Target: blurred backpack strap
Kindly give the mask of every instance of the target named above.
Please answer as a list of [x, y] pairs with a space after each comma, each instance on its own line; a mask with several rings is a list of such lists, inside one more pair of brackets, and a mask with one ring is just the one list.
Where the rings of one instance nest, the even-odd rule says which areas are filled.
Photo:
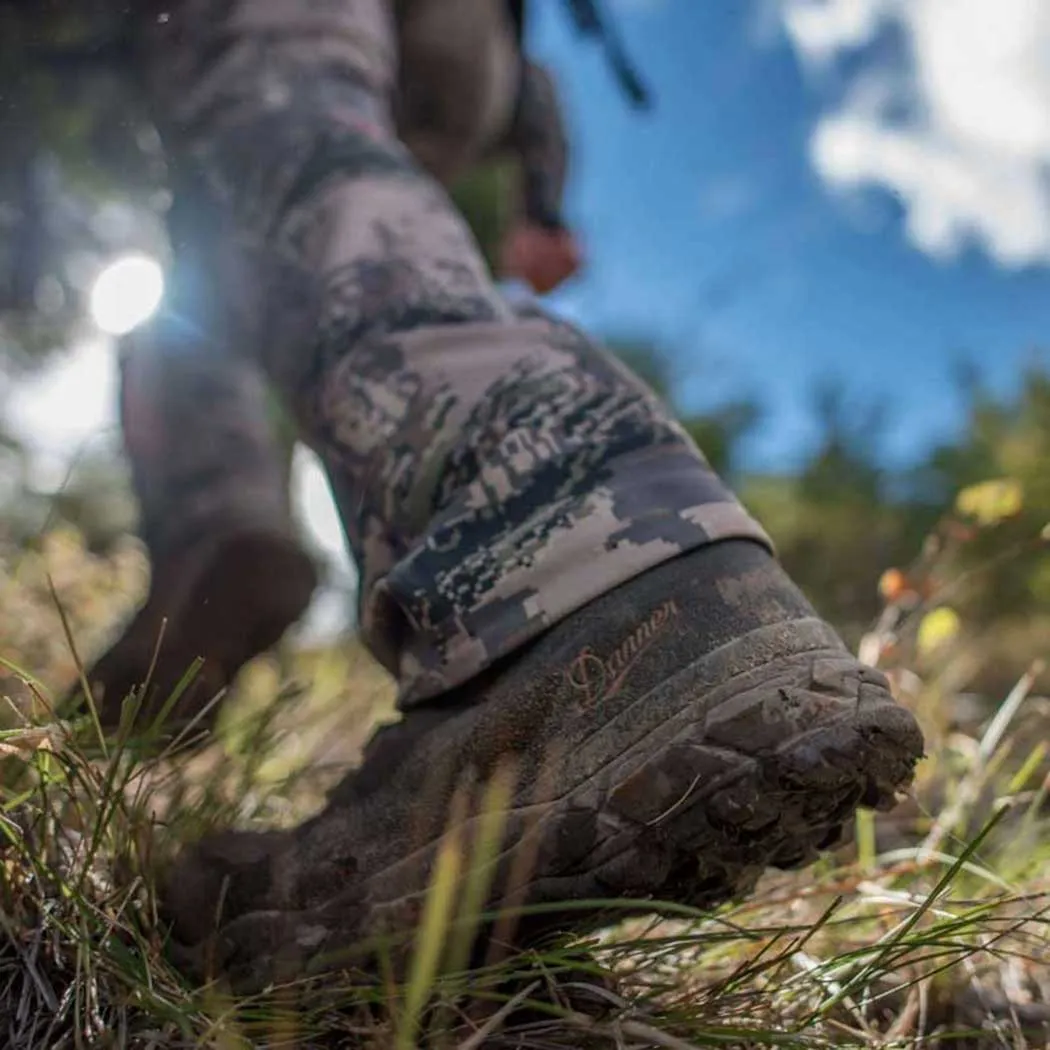
[[516, 37], [521, 50], [524, 50], [525, 20], [525, 0], [508, 0], [508, 7], [511, 19], [514, 25]]
[[628, 57], [618, 32], [606, 13], [600, 10], [599, 0], [565, 0], [571, 17], [580, 35], [597, 38], [603, 45], [607, 59], [622, 88], [635, 108], [651, 109], [652, 98], [648, 89], [643, 83], [635, 67]]

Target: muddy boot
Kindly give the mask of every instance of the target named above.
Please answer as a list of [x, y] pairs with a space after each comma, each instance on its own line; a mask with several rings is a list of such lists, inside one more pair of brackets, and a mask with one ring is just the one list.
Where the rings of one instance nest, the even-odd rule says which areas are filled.
[[[153, 561], [154, 568], [148, 599], [111, 648], [102, 655], [87, 674], [104, 728], [112, 730], [119, 724], [124, 698], [146, 686], [137, 724], [147, 725], [160, 711], [198, 659], [202, 662], [163, 724], [166, 733], [176, 732], [201, 712], [230, 683], [244, 664], [272, 647], [307, 608], [318, 578], [312, 561], [291, 536], [247, 527], [203, 540], [197, 545]], [[205, 716], [199, 724], [206, 726], [212, 718]]]
[[[451, 694], [375, 735], [361, 767], [334, 790], [323, 813], [295, 830], [259, 841], [262, 857], [234, 870], [220, 860], [231, 839], [184, 853], [167, 885], [166, 905], [182, 945], [210, 945], [238, 988], [257, 989], [275, 976], [273, 958], [281, 957], [281, 976], [363, 960], [369, 938], [413, 929], [450, 810], [467, 805], [458, 830], [468, 848], [485, 822], [478, 817], [482, 784], [501, 775], [512, 776], [499, 855], [486, 901], [490, 907], [615, 898], [660, 899], [707, 907], [748, 892], [764, 868], [804, 866], [834, 844], [858, 807], [891, 809], [923, 753], [923, 738], [912, 716], [893, 701], [883, 675], [858, 663], [764, 548], [747, 541], [726, 541], [693, 551], [646, 572], [568, 616], [533, 643]], [[496, 925], [492, 943], [523, 943], [550, 930], [586, 931], [624, 916], [597, 908]], [[249, 856], [255, 835], [235, 836], [239, 856]], [[217, 940], [208, 940], [218, 910], [223, 912]]]
[[136, 346], [122, 362], [122, 423], [141, 513], [141, 531], [151, 558], [152, 576], [147, 600], [116, 642], [87, 672], [105, 729], [117, 726], [125, 697], [145, 685], [139, 723], [145, 726], [162, 707], [197, 660], [204, 662], [176, 705], [164, 727], [173, 731], [204, 709], [247, 661], [271, 647], [306, 610], [318, 580], [316, 567], [295, 537], [289, 506], [287, 457], [275, 438], [272, 411], [262, 382], [249, 365], [213, 351], [207, 353], [171, 338], [171, 319], [153, 344]]

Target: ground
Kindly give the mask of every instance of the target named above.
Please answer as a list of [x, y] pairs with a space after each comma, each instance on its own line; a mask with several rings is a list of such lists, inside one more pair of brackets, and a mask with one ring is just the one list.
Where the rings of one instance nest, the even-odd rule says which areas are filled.
[[103, 557], [86, 554], [73, 533], [55, 532], [35, 550], [19, 554], [0, 583], [6, 622], [0, 692], [7, 696], [0, 738], [0, 922], [0, 1030], [11, 1049], [231, 1047], [480, 1047], [913, 1046], [1042, 1046], [1050, 1043], [1050, 855], [1047, 746], [1050, 702], [1033, 694], [1034, 675], [989, 706], [957, 691], [958, 669], [967, 659], [965, 626], [916, 608], [899, 580], [887, 585], [888, 612], [864, 641], [864, 658], [888, 664], [901, 699], [919, 715], [930, 744], [912, 794], [888, 817], [858, 816], [855, 840], [803, 873], [769, 873], [751, 899], [705, 915], [654, 902], [651, 919], [626, 922], [583, 944], [562, 943], [468, 973], [448, 970], [451, 854], [439, 863], [407, 980], [399, 986], [380, 974], [357, 974], [279, 989], [262, 999], [234, 1001], [219, 984], [191, 989], [166, 960], [153, 883], [155, 865], [180, 842], [209, 823], [288, 824], [310, 812], [362, 745], [376, 720], [394, 717], [390, 682], [354, 641], [323, 651], [285, 649], [246, 668], [212, 744], [191, 754], [177, 748], [147, 760], [128, 739], [101, 741], [90, 720], [68, 725], [54, 717], [52, 697], [77, 674], [78, 651], [92, 649], [145, 582], [141, 554], [131, 545]]

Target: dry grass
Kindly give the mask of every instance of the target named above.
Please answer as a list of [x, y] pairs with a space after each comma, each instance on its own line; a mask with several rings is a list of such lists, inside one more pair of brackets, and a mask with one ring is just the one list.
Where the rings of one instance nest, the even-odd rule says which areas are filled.
[[233, 1001], [217, 987], [190, 989], [165, 959], [151, 872], [187, 832], [186, 820], [281, 824], [301, 819], [357, 753], [376, 717], [392, 713], [390, 685], [361, 650], [280, 654], [247, 668], [211, 748], [187, 758], [176, 749], [146, 764], [123, 739], [102, 746], [89, 726], [56, 723], [42, 682], [62, 686], [75, 666], [54, 603], [62, 605], [74, 639], [126, 608], [135, 558], [125, 551], [123, 567], [87, 556], [65, 535], [2, 580], [4, 609], [18, 608], [18, 629], [3, 633], [7, 703], [0, 740], [0, 1044], [19, 1050], [85, 1047], [477, 1047], [914, 1046], [1043, 1046], [1050, 1043], [1050, 849], [1047, 806], [1050, 703], [1033, 694], [1033, 675], [998, 704], [961, 718], [963, 671], [979, 641], [961, 632], [920, 630], [926, 611], [903, 593], [866, 641], [866, 655], [889, 666], [902, 699], [919, 714], [931, 744], [912, 797], [889, 819], [858, 818], [856, 842], [804, 873], [769, 875], [751, 899], [705, 915], [654, 903], [652, 919], [630, 921], [583, 945], [561, 945], [465, 975], [447, 962], [449, 879], [468, 862], [451, 846], [437, 869], [410, 979], [399, 987], [377, 975], [350, 974], [254, 1001]]

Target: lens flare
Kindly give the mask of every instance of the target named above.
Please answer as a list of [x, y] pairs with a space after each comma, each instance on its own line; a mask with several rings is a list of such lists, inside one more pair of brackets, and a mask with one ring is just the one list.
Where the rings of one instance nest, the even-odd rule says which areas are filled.
[[164, 279], [163, 270], [156, 260], [144, 255], [127, 255], [114, 260], [101, 271], [95, 281], [90, 294], [89, 307], [92, 318], [97, 327], [110, 335], [119, 336], [126, 334], [149, 319], [158, 309], [164, 293]]

